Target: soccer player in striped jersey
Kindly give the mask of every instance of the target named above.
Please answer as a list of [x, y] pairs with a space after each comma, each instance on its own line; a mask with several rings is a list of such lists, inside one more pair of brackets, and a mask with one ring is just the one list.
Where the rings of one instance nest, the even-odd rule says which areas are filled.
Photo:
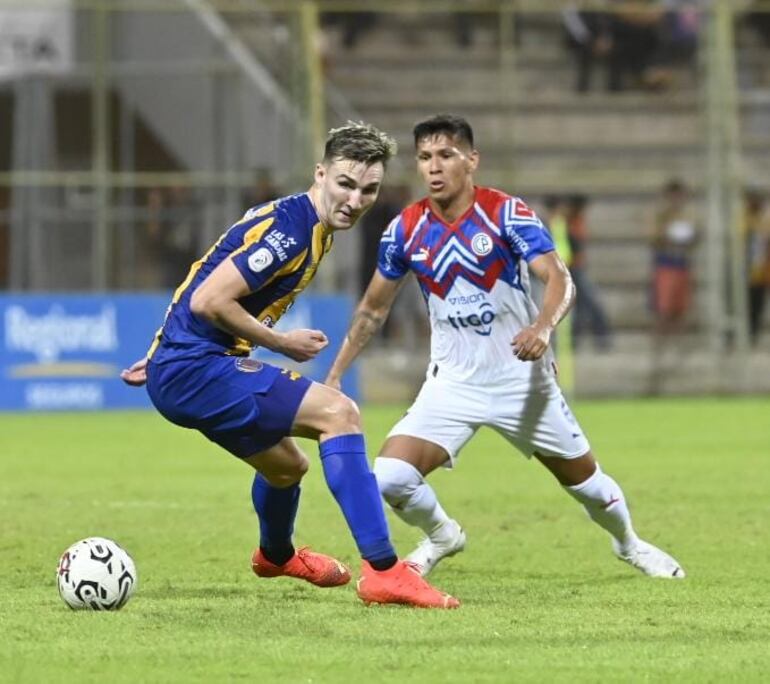
[[452, 608], [460, 605], [456, 599], [431, 587], [410, 564], [398, 560], [392, 547], [377, 484], [367, 462], [359, 412], [353, 401], [336, 389], [248, 357], [254, 346], [265, 347], [300, 362], [314, 358], [329, 342], [322, 331], [303, 329], [279, 332], [272, 327], [314, 276], [320, 262], [331, 247], [334, 232], [349, 230], [377, 199], [387, 162], [395, 152], [395, 142], [371, 125], [351, 124], [330, 132], [323, 160], [316, 165], [313, 184], [309, 191], [252, 208], [197, 261], [175, 293], [164, 322], [146, 357], [121, 374], [128, 384], [145, 384], [153, 404], [166, 419], [180, 426], [195, 429], [257, 470], [251, 494], [260, 525], [260, 545], [251, 558], [253, 570], [260, 577], [292, 576], [323, 587], [347, 584], [351, 572], [335, 559], [305, 548], [296, 550], [291, 539], [300, 495], [299, 482], [308, 468], [308, 461], [290, 434], [317, 439], [325, 478], [343, 513], [363, 559], [357, 593], [366, 603], [401, 603], [422, 607]]
[[[428, 306], [431, 326], [431, 356], [425, 381], [409, 412], [393, 427], [373, 467], [384, 498], [402, 520], [423, 530], [427, 536], [407, 559], [417, 564], [425, 576], [443, 558], [463, 550], [466, 532], [443, 509], [425, 477], [439, 466], [453, 467], [460, 451], [481, 425], [495, 429], [526, 456], [538, 459], [611, 537], [614, 553], [649, 576], [683, 578], [685, 572], [671, 556], [642, 540], [635, 533], [622, 489], [597, 465], [587, 440], [564, 399], [555, 379], [555, 366], [549, 344], [552, 333], [572, 305], [575, 288], [545, 226], [523, 200], [496, 190], [474, 185], [473, 176], [479, 162], [470, 125], [460, 117], [441, 115], [418, 124], [414, 130], [418, 171], [427, 187], [428, 196], [403, 210], [383, 232], [378, 265], [326, 382], [337, 387], [346, 369], [386, 318], [402, 281], [409, 272], [414, 273]], [[545, 282], [542, 307], [539, 311], [530, 295], [529, 273]]]

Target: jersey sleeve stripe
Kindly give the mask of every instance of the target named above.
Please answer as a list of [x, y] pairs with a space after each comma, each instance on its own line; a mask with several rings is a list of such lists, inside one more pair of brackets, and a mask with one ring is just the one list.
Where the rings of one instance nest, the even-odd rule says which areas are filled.
[[398, 216], [391, 220], [381, 237], [381, 242], [390, 243], [396, 241], [396, 230], [399, 222], [400, 216]]
[[516, 198], [507, 201], [504, 206], [504, 221], [507, 227], [517, 224], [534, 225], [532, 226], [542, 227], [542, 223], [537, 217], [533, 215], [533, 218], [525, 217], [516, 214], [515, 208]]
[[256, 209], [249, 209], [240, 220], [235, 223], [233, 227], [240, 226], [253, 220], [256, 218], [260, 218], [274, 212], [276, 206], [276, 202], [270, 202]]
[[228, 257], [231, 258], [247, 250], [251, 245], [260, 240], [267, 230], [272, 226], [275, 221], [275, 217], [269, 217], [250, 229], [244, 234], [243, 245], [238, 249], [233, 251]]

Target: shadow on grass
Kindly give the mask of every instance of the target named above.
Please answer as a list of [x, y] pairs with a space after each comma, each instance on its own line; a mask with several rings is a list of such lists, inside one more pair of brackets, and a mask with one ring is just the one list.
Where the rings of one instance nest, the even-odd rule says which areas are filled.
[[148, 599], [159, 600], [202, 599], [211, 599], [241, 597], [247, 597], [254, 594], [253, 588], [245, 587], [236, 587], [210, 586], [208, 587], [182, 588], [183, 587], [169, 587], [154, 589], [141, 589], [141, 596]]

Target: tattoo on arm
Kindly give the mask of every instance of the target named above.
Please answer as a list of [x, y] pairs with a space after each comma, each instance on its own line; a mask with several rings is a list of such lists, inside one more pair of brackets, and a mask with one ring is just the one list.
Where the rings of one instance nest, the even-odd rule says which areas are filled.
[[366, 345], [374, 334], [378, 331], [384, 321], [384, 317], [365, 311], [357, 311], [354, 315], [351, 325], [347, 334], [347, 339], [349, 343], [360, 349]]

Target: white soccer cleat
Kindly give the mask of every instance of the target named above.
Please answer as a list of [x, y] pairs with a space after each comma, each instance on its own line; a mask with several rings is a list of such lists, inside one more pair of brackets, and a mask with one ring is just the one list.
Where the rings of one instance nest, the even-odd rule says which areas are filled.
[[443, 558], [452, 556], [464, 549], [466, 542], [466, 536], [460, 525], [454, 520], [450, 520], [433, 532], [434, 539], [427, 537], [420, 542], [415, 550], [406, 557], [405, 561], [413, 564], [419, 569], [421, 576], [426, 577]]
[[619, 559], [631, 565], [650, 577], [681, 579], [685, 578], [685, 572], [679, 563], [672, 557], [660, 549], [639, 539], [633, 549], [624, 553], [620, 551], [617, 542], [613, 539], [613, 550]]

